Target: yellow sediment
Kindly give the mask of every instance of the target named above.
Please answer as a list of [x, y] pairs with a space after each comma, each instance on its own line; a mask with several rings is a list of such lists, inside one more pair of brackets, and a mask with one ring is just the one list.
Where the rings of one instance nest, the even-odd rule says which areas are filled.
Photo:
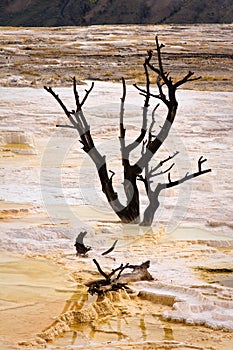
[[0, 342], [12, 345], [29, 338], [35, 335], [52, 322], [53, 318], [60, 314], [64, 304], [65, 299], [68, 297], [67, 293], [57, 291], [58, 288], [64, 288], [66, 281], [65, 273], [62, 269], [50, 262], [46, 261], [1, 254], [0, 259], [0, 325], [1, 331]]

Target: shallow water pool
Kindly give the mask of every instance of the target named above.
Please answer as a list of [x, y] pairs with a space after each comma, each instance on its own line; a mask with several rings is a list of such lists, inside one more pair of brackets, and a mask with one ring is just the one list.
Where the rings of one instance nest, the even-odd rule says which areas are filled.
[[64, 306], [66, 299], [70, 297], [70, 292], [65, 292], [65, 288], [68, 287], [67, 276], [66, 272], [61, 268], [47, 261], [2, 254], [0, 256], [0, 326], [1, 334], [0, 339], [5, 349], [12, 349], [13, 344], [17, 344], [19, 341], [23, 341], [34, 336], [51, 323], [56, 316], [59, 315]]

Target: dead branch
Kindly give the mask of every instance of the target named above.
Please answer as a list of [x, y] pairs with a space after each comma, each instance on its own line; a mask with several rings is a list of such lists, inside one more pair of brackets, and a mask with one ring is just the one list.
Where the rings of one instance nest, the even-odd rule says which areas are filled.
[[[148, 132], [148, 139], [147, 144], [149, 144], [152, 140], [153, 135], [152, 133], [155, 122], [155, 113], [158, 107], [159, 107], [159, 102], [154, 108], [152, 112], [152, 119]], [[143, 152], [144, 154], [144, 150], [143, 148]]]
[[109, 275], [104, 272], [101, 268], [99, 264], [96, 260], [97, 259], [93, 259], [93, 261], [97, 267], [98, 270], [101, 275], [107, 280], [109, 280]]
[[121, 98], [121, 100], [124, 104], [125, 101], [126, 95], [126, 85], [124, 77], [122, 77], [123, 90], [123, 94]]
[[[80, 136], [80, 141], [83, 146], [82, 148], [90, 157], [93, 161], [97, 169], [100, 181], [102, 186], [102, 190], [106, 196], [107, 199], [114, 212], [125, 222], [127, 215], [127, 208], [121, 204], [118, 198], [118, 194], [114, 190], [112, 182], [112, 177], [109, 177], [105, 156], [101, 155], [96, 148], [90, 131], [90, 127], [87, 122], [83, 112], [82, 108], [86, 100], [94, 86], [93, 82], [90, 88], [91, 89], [85, 90], [85, 95], [81, 103], [79, 97], [77, 90], [76, 84], [76, 80], [77, 79], [73, 78], [73, 90], [75, 98], [76, 106], [76, 111], [69, 111], [65, 105], [56, 93], [49, 87], [44, 87], [46, 91], [52, 95], [62, 108], [72, 125], [71, 127], [76, 129]], [[68, 127], [65, 125], [61, 125], [58, 127]]]
[[113, 175], [111, 175], [110, 180], [112, 183], [112, 180], [115, 174], [115, 172], [111, 170], [108, 171]]
[[56, 127], [66, 128], [77, 129], [75, 126], [69, 125], [61, 125], [57, 124]]
[[[153, 141], [148, 144], [146, 148], [146, 152], [140, 157], [137, 163], [139, 173], [144, 169], [150, 160], [153, 156], [158, 150], [166, 139], [168, 135], [175, 118], [178, 105], [176, 98], [176, 92], [177, 88], [188, 81], [198, 80], [200, 77], [195, 78], [191, 78], [194, 72], [189, 72], [184, 78], [173, 84], [172, 78], [164, 70], [162, 60], [161, 49], [165, 46], [159, 44], [157, 35], [156, 37], [156, 46], [158, 62], [158, 68], [153, 65], [151, 61], [152, 54], [150, 54], [150, 60], [147, 60], [147, 65], [150, 70], [154, 72], [158, 75], [157, 80], [157, 86], [160, 93], [156, 95], [150, 93], [150, 96], [161, 100], [166, 105], [168, 110], [166, 119], [160, 131]], [[167, 88], [168, 92], [168, 96], [164, 95], [163, 88], [164, 84]], [[138, 89], [146, 95], [147, 91], [143, 89]]]
[[87, 246], [85, 246], [83, 240], [87, 233], [85, 230], [84, 232], [80, 232], [76, 239], [74, 246], [76, 247], [76, 255], [79, 256], [77, 255], [85, 256], [88, 251], [91, 250], [91, 247]]
[[125, 148], [126, 153], [127, 157], [129, 156], [130, 152], [131, 152], [144, 140], [147, 130], [147, 114], [149, 105], [150, 95], [151, 97], [150, 90], [150, 79], [147, 65], [147, 61], [148, 63], [150, 59], [150, 53], [148, 53], [148, 58], [145, 59], [144, 65], [143, 65], [146, 78], [146, 85], [145, 98], [143, 110], [142, 124], [141, 129], [140, 135], [136, 138], [136, 140], [131, 143], [127, 146]]
[[172, 159], [177, 155], [180, 153], [177, 151], [172, 155], [168, 156], [167, 158], [162, 161], [161, 161], [159, 166], [161, 166], [166, 162]]
[[122, 78], [123, 94], [121, 98], [120, 115], [120, 123], [119, 127], [120, 131], [120, 135], [119, 137], [121, 149], [122, 161], [122, 165], [126, 164], [126, 161], [128, 164], [128, 157], [125, 151], [125, 134], [126, 130], [124, 127], [124, 106], [126, 95], [126, 85], [125, 80], [122, 76]]
[[194, 75], [194, 72], [189, 71], [187, 75], [183, 78], [175, 83], [174, 86], [177, 88], [187, 82], [193, 81], [201, 79], [201, 76], [195, 77], [193, 78], [189, 78]]
[[170, 171], [168, 174], [168, 182], [166, 183], [158, 183], [154, 191], [152, 191], [150, 186], [150, 191], [148, 191], [149, 204], [144, 213], [144, 217], [140, 225], [143, 226], [147, 226], [151, 224], [154, 216], [155, 211], [156, 211], [159, 206], [159, 201], [158, 199], [161, 191], [167, 188], [169, 188], [174, 187], [191, 179], [200, 176], [209, 172], [211, 172], [211, 169], [202, 169], [202, 165], [206, 160], [201, 156], [198, 161], [198, 171], [190, 174], [188, 172], [183, 178], [173, 181], [172, 181]]
[[[89, 294], [94, 294], [95, 293], [102, 296], [105, 292], [114, 290], [115, 291], [121, 289], [129, 289], [127, 284], [131, 282], [143, 280], [153, 280], [153, 278], [149, 272], [147, 271], [150, 266], [150, 261], [145, 262], [140, 265], [131, 265], [128, 263], [124, 265], [122, 264], [118, 267], [114, 269], [109, 273], [105, 273], [102, 269], [97, 261], [94, 258], [93, 261], [97, 267], [98, 271], [105, 279], [89, 282], [85, 285], [89, 287]], [[134, 270], [131, 272], [122, 274], [126, 269]], [[114, 275], [118, 272], [117, 276]]]
[[111, 247], [109, 249], [102, 253], [102, 255], [106, 255], [113, 251], [118, 241], [119, 240], [115, 240], [115, 241]]
[[177, 155], [180, 153], [177, 151], [172, 155], [171, 155], [162, 161], [160, 161], [160, 162], [156, 167], [152, 168], [151, 169], [148, 173], [148, 175], [147, 175], [150, 180], [153, 177], [161, 175], [166, 173], [172, 169], [172, 168], [175, 164], [176, 163], [172, 163], [172, 165], [167, 169], [163, 171], [162, 169], [161, 171], [156, 173], [157, 170], [162, 167], [162, 165], [172, 159]]
[[201, 156], [198, 161], [198, 171], [191, 174], [187, 173], [186, 174], [183, 178], [179, 179], [180, 180], [173, 181], [172, 182], [171, 177], [169, 172], [168, 177], [169, 182], [161, 185], [162, 186], [165, 188], [170, 188], [178, 185], [191, 179], [207, 173], [212, 171], [210, 170], [212, 169], [207, 169], [203, 170], [202, 168], [202, 164], [206, 161], [207, 161], [207, 159], [203, 159], [202, 160], [203, 156]]
[[212, 171], [210, 170], [212, 169], [202, 169], [202, 164], [207, 161], [207, 159], [203, 159], [203, 156], [201, 156], [198, 161], [198, 171], [194, 172], [190, 174], [188, 173], [183, 177], [177, 180], [173, 181], [171, 178], [171, 174], [169, 171], [168, 176], [168, 182], [164, 183], [158, 183], [154, 190], [151, 189], [151, 182], [147, 181], [148, 190], [148, 194], [149, 204], [144, 213], [144, 216], [142, 221], [140, 225], [142, 226], [146, 226], [151, 225], [154, 215], [155, 212], [159, 206], [159, 201], [158, 199], [161, 191], [167, 188], [171, 188], [179, 185], [189, 180], [207, 173]]
[[[146, 90], [138, 86], [137, 84], [133, 84], [133, 86], [141, 93], [139, 94], [146, 97], [147, 93]], [[150, 92], [150, 97], [153, 97], [159, 99], [160, 97], [160, 95], [158, 94], [154, 94]]]
[[147, 195], [148, 193], [152, 191], [150, 186], [152, 182], [153, 184], [152, 178], [166, 173], [170, 171], [173, 167], [175, 164], [176, 163], [172, 163], [171, 166], [164, 170], [157, 172], [158, 169], [161, 168], [164, 163], [170, 160], [180, 153], [177, 151], [172, 155], [171, 155], [159, 163], [156, 167], [152, 168], [149, 171], [148, 166], [145, 169], [145, 177], [144, 177], [141, 175], [138, 176], [138, 180], [142, 181], [144, 183]]
[[72, 116], [72, 112], [70, 112], [60, 98], [58, 94], [55, 93], [51, 87], [44, 86], [44, 89], [48, 92], [54, 97], [61, 107], [65, 113], [72, 125], [76, 128], [77, 128], [77, 125], [75, 121]]

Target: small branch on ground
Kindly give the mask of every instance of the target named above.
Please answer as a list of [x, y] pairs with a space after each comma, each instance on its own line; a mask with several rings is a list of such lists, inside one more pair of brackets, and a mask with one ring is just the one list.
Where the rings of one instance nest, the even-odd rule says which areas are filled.
[[115, 240], [115, 241], [111, 247], [106, 251], [102, 253], [102, 255], [106, 255], [113, 251], [115, 247], [117, 242], [119, 241], [117, 240]]
[[[149, 281], [154, 279], [148, 271], [150, 265], [150, 261], [146, 261], [140, 265], [131, 265], [128, 263], [124, 265], [122, 264], [118, 267], [114, 269], [109, 273], [104, 272], [99, 264], [95, 258], [93, 261], [97, 267], [98, 271], [105, 278], [100, 280], [92, 281], [85, 285], [89, 287], [88, 292], [92, 294], [104, 295], [107, 291], [116, 291], [122, 289], [130, 289], [127, 285], [128, 283], [138, 281], [145, 280]], [[123, 273], [126, 269], [130, 269], [134, 271], [132, 271], [127, 273]], [[118, 273], [116, 277], [117, 271]]]

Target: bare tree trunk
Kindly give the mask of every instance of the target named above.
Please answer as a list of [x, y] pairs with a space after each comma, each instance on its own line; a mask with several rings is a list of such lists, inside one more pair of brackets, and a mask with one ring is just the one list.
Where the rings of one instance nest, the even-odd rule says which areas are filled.
[[160, 204], [158, 199], [158, 195], [153, 195], [150, 199], [149, 203], [144, 212], [143, 219], [140, 224], [140, 226], [150, 226], [152, 225], [155, 214]]
[[137, 176], [131, 166], [130, 168], [126, 168], [126, 171], [124, 177], [124, 189], [126, 194], [127, 200], [127, 204], [125, 212], [125, 221], [123, 222], [132, 223], [139, 223], [140, 221], [140, 210], [139, 193], [137, 185]]

